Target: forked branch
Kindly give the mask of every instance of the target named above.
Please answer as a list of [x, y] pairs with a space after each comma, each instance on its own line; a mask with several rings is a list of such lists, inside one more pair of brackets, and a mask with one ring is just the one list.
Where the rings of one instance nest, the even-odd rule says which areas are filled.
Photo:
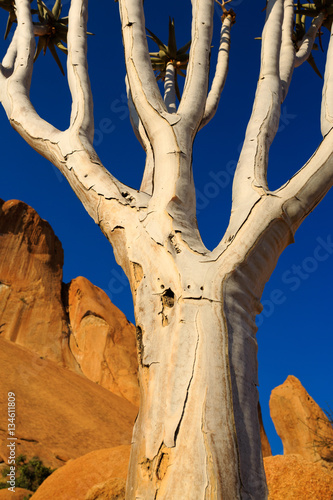
[[216, 69], [211, 88], [208, 94], [203, 117], [200, 126], [202, 128], [213, 118], [217, 110], [228, 72], [228, 68], [230, 47], [230, 33], [231, 27], [234, 22], [234, 15], [232, 11], [229, 11], [225, 16], [222, 23], [220, 38], [220, 42]]

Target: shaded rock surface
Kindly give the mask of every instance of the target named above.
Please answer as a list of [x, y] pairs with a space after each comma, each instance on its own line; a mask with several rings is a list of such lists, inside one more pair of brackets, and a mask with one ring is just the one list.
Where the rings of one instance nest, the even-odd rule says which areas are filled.
[[[63, 500], [80, 500], [98, 498], [116, 499], [120, 500], [126, 479], [130, 452], [130, 446], [121, 446], [113, 448], [94, 451], [77, 459], [72, 461], [61, 468], [48, 477], [32, 497], [33, 500], [48, 500], [57, 498]], [[113, 489], [112, 491], [105, 489], [104, 483], [108, 483]], [[98, 491], [105, 496], [95, 496]], [[101, 493], [103, 487], [104, 491]]]
[[90, 283], [86, 278], [78, 277], [70, 282], [68, 289], [68, 309], [71, 333], [70, 340], [70, 348], [83, 373], [91, 380], [97, 383], [114, 393], [127, 399], [134, 404], [139, 405], [138, 369], [135, 334], [135, 328], [118, 308], [114, 306], [105, 292]]
[[[23, 454], [30, 458], [37, 455], [48, 466], [53, 468], [61, 466], [70, 459], [74, 459], [93, 450], [131, 443], [132, 428], [137, 412], [137, 408], [124, 399], [77, 374], [35, 354], [24, 348], [0, 338], [0, 382], [2, 396], [13, 391], [16, 396], [16, 425], [15, 434], [17, 438], [16, 455]], [[8, 456], [7, 423], [7, 398], [3, 396], [0, 400], [0, 458], [5, 462]]]
[[269, 492], [269, 500], [332, 500], [333, 488], [333, 476], [331, 472], [320, 464], [314, 463], [305, 459], [299, 455], [291, 454], [283, 456], [278, 455], [264, 458], [264, 462], [267, 481]]
[[118, 395], [122, 396], [134, 404], [139, 404], [135, 334], [135, 328], [118, 308], [114, 306], [104, 292], [90, 283], [87, 279], [80, 277], [74, 280], [68, 286], [62, 283], [63, 252], [61, 244], [48, 223], [40, 218], [36, 211], [21, 201], [13, 200], [5, 202], [0, 199], [0, 336], [27, 348], [36, 353], [84, 375], [88, 378]]
[[310, 461], [316, 462], [320, 460], [324, 460], [328, 463], [333, 463], [333, 430], [331, 425], [325, 414], [313, 399], [309, 395], [298, 379], [293, 376], [288, 376], [285, 382], [273, 390], [270, 399], [270, 412], [277, 432], [283, 442], [284, 455], [294, 454], [298, 454]]
[[68, 347], [68, 339], [69, 331], [61, 298], [62, 280], [63, 252], [61, 244], [48, 223], [40, 218], [36, 211], [21, 201], [13, 200], [5, 202], [1, 200], [0, 205], [0, 336], [6, 339], [26, 347], [39, 354], [75, 370], [77, 365]]

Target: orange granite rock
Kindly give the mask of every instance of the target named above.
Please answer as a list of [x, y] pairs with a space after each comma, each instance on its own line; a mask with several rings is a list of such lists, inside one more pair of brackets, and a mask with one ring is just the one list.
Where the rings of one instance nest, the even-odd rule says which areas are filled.
[[135, 334], [135, 328], [118, 308], [112, 304], [107, 295], [84, 278], [78, 277], [68, 285], [63, 285], [62, 280], [63, 252], [61, 244], [48, 223], [40, 218], [36, 211], [21, 201], [13, 200], [5, 202], [0, 199], [0, 336], [27, 348], [43, 357], [54, 361], [78, 373], [84, 373], [86, 377], [138, 406], [139, 402], [139, 389], [137, 377], [137, 360]]
[[137, 412], [137, 408], [124, 399], [117, 396], [82, 376], [77, 374], [35, 354], [24, 348], [0, 338], [0, 384], [2, 397], [0, 399], [0, 459], [6, 463], [8, 457], [7, 410], [7, 392], [14, 392], [16, 400], [16, 456], [23, 453], [29, 459], [37, 455], [45, 465], [53, 468], [61, 466], [70, 459], [74, 459], [94, 450], [131, 443], [132, 428]]
[[[297, 378], [289, 375], [284, 384], [275, 388], [272, 392], [270, 400], [270, 412], [277, 432], [283, 442], [284, 455], [293, 454], [297, 454], [301, 455], [308, 460], [315, 462], [322, 459], [332, 463], [333, 459], [333, 431], [332, 426], [324, 413], [313, 399], [309, 395]], [[330, 443], [331, 446], [324, 445]]]
[[84, 374], [91, 380], [99, 384], [114, 393], [125, 398], [134, 404], [139, 406], [139, 388], [137, 375], [138, 367], [135, 334], [135, 328], [118, 308], [114, 306], [104, 291], [90, 283], [86, 278], [78, 277], [70, 282], [68, 290], [68, 310], [71, 330], [70, 343], [71, 351]]
[[24, 500], [25, 498], [29, 498], [29, 495], [32, 495], [33, 492], [30, 491], [22, 488], [15, 488], [15, 492], [10, 491], [7, 489], [1, 489], [0, 492], [0, 500]]
[[69, 332], [64, 308], [61, 300], [63, 253], [61, 244], [48, 223], [40, 218], [36, 211], [23, 202], [15, 200], [4, 202], [0, 199], [0, 336], [6, 339], [26, 347], [39, 354], [59, 363], [66, 365], [75, 370], [79, 368], [69, 350], [68, 341]]
[[126, 480], [130, 451], [130, 446], [120, 446], [113, 448], [94, 451], [70, 462], [47, 478], [32, 497], [32, 500], [48, 500], [52, 499], [71, 500], [83, 500], [87, 498], [104, 498], [113, 499], [108, 488], [108, 496], [96, 497], [91, 497], [94, 492], [90, 490], [97, 485], [100, 490], [101, 484], [109, 481], [109, 485], [114, 489], [115, 494], [123, 489]]
[[115, 478], [111, 478], [106, 481], [95, 486], [89, 490], [84, 500], [125, 500], [126, 486], [126, 479], [117, 477]]
[[333, 488], [333, 476], [331, 472], [320, 464], [316, 464], [305, 459], [301, 456], [292, 454], [283, 456], [273, 456], [264, 458], [264, 463], [269, 493], [269, 500], [332, 500]]

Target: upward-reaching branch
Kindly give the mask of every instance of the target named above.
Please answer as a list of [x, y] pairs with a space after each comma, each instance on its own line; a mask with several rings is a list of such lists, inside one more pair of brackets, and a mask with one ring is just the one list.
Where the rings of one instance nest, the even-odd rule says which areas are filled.
[[231, 10], [225, 17], [222, 23], [220, 38], [220, 43], [215, 74], [207, 99], [204, 114], [200, 126], [202, 128], [213, 118], [217, 110], [226, 79], [228, 70], [230, 43], [230, 33], [231, 27], [234, 21], [234, 15]]
[[247, 129], [243, 146], [235, 174], [233, 186], [233, 198], [232, 213], [229, 227], [226, 237], [230, 238], [247, 217], [250, 209], [267, 189], [267, 177], [268, 155], [269, 149], [278, 129], [280, 114], [282, 91], [279, 66], [282, 35], [282, 26], [284, 14], [284, 0], [270, 0], [267, 5], [266, 20], [262, 38], [261, 67], [252, 113]]
[[143, 9], [143, 3], [135, 0], [120, 0], [119, 4], [122, 27], [123, 40], [125, 53], [125, 60], [128, 78], [134, 105], [150, 139], [153, 140], [156, 132], [156, 121], [161, 125], [164, 121], [162, 116], [167, 117], [167, 112], [157, 84], [150, 60], [146, 36]]
[[178, 109], [178, 113], [186, 124], [193, 137], [198, 129], [204, 113], [208, 87], [209, 64], [210, 52], [213, 29], [214, 0], [192, 0], [192, 41], [188, 66], [183, 95]]
[[294, 0], [285, 0], [284, 5], [284, 14], [282, 28], [282, 35], [280, 57], [279, 64], [280, 68], [280, 76], [282, 87], [282, 93], [281, 100], [284, 101], [287, 95], [293, 72], [295, 65], [295, 50], [292, 38], [294, 19]]
[[91, 90], [87, 64], [87, 47], [86, 34], [88, 11], [87, 12], [88, 0], [72, 0], [69, 15], [68, 44], [68, 58], [67, 62], [68, 78], [69, 85], [72, 97], [72, 106], [70, 127], [76, 135], [89, 140], [92, 146], [94, 134], [93, 100]]
[[332, 128], [333, 124], [333, 23], [330, 37], [330, 41], [328, 49], [326, 66], [325, 70], [323, 90], [321, 110], [321, 131], [323, 136], [326, 136]]
[[324, 20], [326, 15], [323, 10], [313, 21], [308, 31], [304, 37], [298, 50], [295, 57], [295, 67], [299, 66], [308, 59], [311, 53], [316, 36]]

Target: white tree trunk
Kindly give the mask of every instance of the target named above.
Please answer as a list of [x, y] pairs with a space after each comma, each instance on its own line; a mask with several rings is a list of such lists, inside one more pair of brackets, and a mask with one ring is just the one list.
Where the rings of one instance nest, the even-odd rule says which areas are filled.
[[[290, 241], [290, 229], [275, 198], [271, 197], [259, 205], [251, 217], [247, 228], [242, 230], [220, 257], [210, 252], [200, 253], [189, 249], [176, 234], [170, 234], [164, 245], [158, 244], [145, 229], [140, 230], [128, 220], [124, 220], [124, 227], [108, 228], [106, 233], [116, 250], [117, 260], [125, 270], [130, 281], [135, 305], [141, 398], [140, 410], [134, 431], [127, 494], [127, 499], [172, 499], [176, 498], [211, 499], [265, 499], [267, 494], [261, 451], [258, 412], [257, 347], [255, 317], [261, 310], [260, 296], [281, 252]], [[263, 237], [264, 217], [269, 210], [273, 217], [272, 223]], [[101, 219], [107, 221], [112, 203], [100, 206]], [[166, 214], [159, 219], [161, 228], [169, 223]]]

